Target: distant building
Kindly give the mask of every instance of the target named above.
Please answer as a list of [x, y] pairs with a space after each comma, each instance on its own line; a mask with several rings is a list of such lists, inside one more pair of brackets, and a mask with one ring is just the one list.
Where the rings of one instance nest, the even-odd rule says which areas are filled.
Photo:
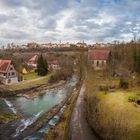
[[0, 79], [1, 83], [5, 84], [9, 84], [18, 83], [18, 77], [17, 72], [14, 67], [11, 60], [0, 60]]
[[109, 50], [89, 50], [88, 52], [88, 56], [89, 62], [90, 60], [95, 71], [96, 70], [102, 70], [106, 68], [107, 62], [110, 52]]
[[46, 62], [48, 63], [48, 66], [49, 70], [59, 70], [60, 68], [60, 66], [57, 60], [52, 60], [54, 61], [50, 61]]
[[35, 55], [29, 59], [27, 63], [28, 66], [38, 67], [37, 66], [38, 55]]
[[27, 48], [38, 48], [40, 46], [36, 43], [28, 43], [27, 46]]

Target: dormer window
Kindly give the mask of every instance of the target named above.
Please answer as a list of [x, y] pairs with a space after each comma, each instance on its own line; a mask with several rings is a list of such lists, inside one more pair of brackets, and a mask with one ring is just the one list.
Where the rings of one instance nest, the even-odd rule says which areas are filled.
[[10, 69], [11, 70], [13, 70], [12, 66]]

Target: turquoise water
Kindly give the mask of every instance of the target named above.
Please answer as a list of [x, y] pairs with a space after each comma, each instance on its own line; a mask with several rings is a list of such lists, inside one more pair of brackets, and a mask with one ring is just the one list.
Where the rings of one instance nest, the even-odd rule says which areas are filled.
[[58, 104], [65, 99], [70, 90], [72, 90], [72, 87], [66, 87], [68, 88], [61, 87], [60, 88], [48, 91], [47, 90], [45, 95], [44, 93], [44, 96], [39, 97], [32, 100], [31, 99], [27, 99], [23, 97], [15, 98], [14, 100], [10, 100], [15, 108], [20, 111], [27, 115], [34, 115], [38, 113], [38, 112], [42, 112], [43, 113], [48, 111], [53, 107]]

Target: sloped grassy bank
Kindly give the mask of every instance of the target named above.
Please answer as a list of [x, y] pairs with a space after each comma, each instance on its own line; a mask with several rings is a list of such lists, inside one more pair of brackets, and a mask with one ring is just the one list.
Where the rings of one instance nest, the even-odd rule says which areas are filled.
[[41, 94], [40, 91], [46, 90], [47, 89], [51, 89], [65, 84], [67, 82], [65, 81], [59, 81], [58, 83], [48, 84], [50, 83], [43, 84], [36, 86], [34, 86], [18, 90], [14, 90], [14, 91], [7, 86], [1, 86], [0, 89], [0, 97], [2, 98], [18, 96], [23, 96], [27, 98], [34, 98]]

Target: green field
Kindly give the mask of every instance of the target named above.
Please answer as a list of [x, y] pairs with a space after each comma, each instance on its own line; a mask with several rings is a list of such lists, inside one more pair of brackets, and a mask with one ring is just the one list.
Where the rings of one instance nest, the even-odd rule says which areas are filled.
[[31, 72], [33, 73], [29, 73], [24, 75], [24, 80], [30, 80], [41, 77], [35, 72]]
[[17, 84], [10, 85], [10, 88], [13, 90], [18, 90], [27, 88], [36, 86], [47, 83], [49, 80], [52, 74], [49, 74], [45, 76], [39, 77], [37, 75], [35, 79], [35, 73], [33, 77], [31, 77], [31, 75], [26, 76], [29, 77], [27, 78], [31, 80], [26, 80]]

